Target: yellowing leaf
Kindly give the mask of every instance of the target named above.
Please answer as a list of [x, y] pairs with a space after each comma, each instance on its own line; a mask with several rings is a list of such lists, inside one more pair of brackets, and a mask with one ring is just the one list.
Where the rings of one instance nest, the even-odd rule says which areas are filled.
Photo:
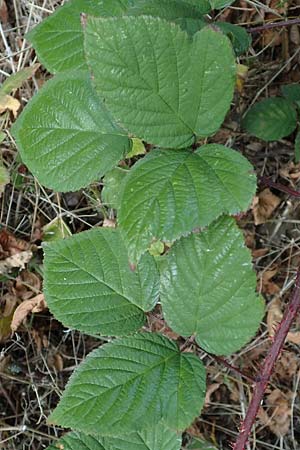
[[19, 101], [11, 96], [9, 95], [1, 95], [0, 98], [0, 115], [8, 110], [12, 112], [15, 118], [17, 115], [17, 113], [20, 107], [21, 106]]

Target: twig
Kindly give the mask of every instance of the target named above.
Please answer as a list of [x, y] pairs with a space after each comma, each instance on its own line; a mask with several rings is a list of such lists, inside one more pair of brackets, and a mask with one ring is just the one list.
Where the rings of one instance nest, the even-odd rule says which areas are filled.
[[284, 192], [288, 194], [297, 198], [300, 198], [300, 192], [292, 189], [279, 183], [276, 183], [271, 180], [271, 179], [264, 176], [263, 176], [259, 178], [259, 181], [263, 184], [274, 188], [282, 192]]
[[224, 358], [214, 355], [210, 353], [206, 352], [209, 356], [215, 360], [220, 364], [226, 367], [232, 371], [235, 372], [241, 376], [246, 379], [251, 383], [253, 384], [255, 383], [255, 379], [245, 374], [238, 368], [234, 366], [227, 362]]
[[275, 364], [279, 356], [292, 323], [300, 307], [300, 267], [297, 273], [295, 285], [291, 300], [286, 309], [282, 319], [278, 326], [274, 336], [272, 345], [261, 368], [255, 384], [252, 398], [244, 421], [241, 423], [239, 435], [234, 445], [233, 450], [244, 450], [253, 424], [257, 415], [264, 393], [271, 376]]
[[285, 21], [280, 21], [273, 23], [268, 23], [257, 27], [249, 28], [246, 30], [251, 34], [260, 32], [265, 30], [268, 29], [279, 27], [281, 27], [290, 26], [296, 24], [300, 24], [300, 19], [298, 18], [294, 18], [296, 19], [292, 19]]

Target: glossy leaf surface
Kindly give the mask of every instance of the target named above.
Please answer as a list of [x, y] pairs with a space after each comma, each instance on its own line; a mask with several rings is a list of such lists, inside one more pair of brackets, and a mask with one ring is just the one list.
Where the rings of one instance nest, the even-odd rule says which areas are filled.
[[116, 340], [92, 352], [71, 377], [63, 397], [51, 416], [49, 420], [66, 427], [71, 427], [82, 431], [117, 436], [124, 432], [132, 432], [155, 426], [162, 418], [170, 428], [180, 430], [185, 429], [200, 412], [205, 395], [205, 370], [199, 358], [189, 353], [181, 353], [175, 343], [159, 334], [151, 333], [142, 333], [131, 337]]
[[181, 148], [186, 147], [194, 143], [198, 136], [212, 135], [219, 128], [231, 103], [235, 81], [236, 68], [232, 48], [228, 38], [219, 31], [206, 27], [194, 35], [193, 40], [176, 25], [157, 18], [144, 17], [100, 18], [88, 18], [85, 34], [85, 44], [87, 59], [93, 75], [96, 89], [100, 96], [105, 99], [107, 106], [117, 121], [130, 133], [151, 143], [162, 147]]
[[135, 262], [154, 240], [172, 241], [198, 227], [204, 226], [210, 223], [222, 213], [234, 214], [245, 210], [249, 207], [256, 188], [256, 179], [251, 166], [247, 160], [237, 152], [217, 144], [211, 144], [199, 148], [196, 152], [177, 150], [154, 150], [133, 167], [125, 180], [118, 219], [126, 240], [129, 245], [130, 258]]
[[280, 139], [291, 134], [297, 126], [297, 113], [295, 108], [289, 100], [279, 97], [274, 97], [272, 98], [265, 99], [255, 104], [250, 108], [243, 121], [244, 128], [251, 134], [266, 141], [272, 141]]
[[45, 246], [45, 293], [48, 306], [53, 313], [65, 326], [83, 331], [87, 333], [107, 335], [123, 335], [139, 329], [144, 324], [145, 318], [143, 311], [151, 310], [158, 299], [159, 282], [158, 273], [154, 259], [149, 254], [142, 258], [136, 272], [132, 271], [129, 266], [126, 248], [118, 231], [106, 228], [95, 229], [75, 235], [70, 239], [57, 241], [51, 245]]
[[255, 293], [256, 283], [256, 276], [252, 268], [250, 251], [244, 246], [244, 240], [241, 232], [236, 225], [234, 219], [227, 217], [222, 217], [199, 234], [192, 234], [175, 243], [166, 256], [161, 276], [161, 302], [165, 318], [169, 326], [176, 332], [183, 336], [195, 335], [197, 341], [202, 348], [211, 353], [224, 355], [232, 353], [238, 350], [250, 340], [258, 329], [264, 311], [263, 302]]
[[29, 103], [13, 127], [13, 132], [23, 161], [42, 184], [55, 190], [62, 191], [69, 191], [78, 189], [103, 176], [105, 172], [113, 168], [118, 162], [129, 150], [131, 146], [131, 142], [121, 129], [115, 125], [106, 109], [95, 93], [88, 75], [81, 72], [56, 75]]

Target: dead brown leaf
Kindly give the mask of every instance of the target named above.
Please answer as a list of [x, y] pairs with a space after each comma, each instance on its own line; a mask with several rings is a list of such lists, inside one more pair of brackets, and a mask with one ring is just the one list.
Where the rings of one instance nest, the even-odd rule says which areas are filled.
[[276, 297], [269, 305], [267, 316], [267, 326], [269, 335], [272, 339], [274, 337], [277, 327], [282, 318], [281, 303], [280, 297]]
[[24, 269], [26, 264], [30, 261], [33, 255], [34, 254], [30, 251], [24, 251], [8, 257], [4, 260], [0, 262], [0, 273], [5, 274], [11, 271], [11, 269], [16, 268]]
[[283, 382], [289, 383], [291, 385], [293, 379], [299, 368], [299, 362], [297, 353], [290, 351], [283, 351], [280, 356], [276, 363], [274, 374], [278, 380], [282, 383]]
[[0, 243], [1, 251], [3, 254], [2, 258], [4, 257], [11, 256], [22, 251], [28, 250], [32, 250], [32, 245], [26, 241], [17, 238], [11, 233], [4, 229], [3, 228], [0, 232]]
[[253, 213], [255, 225], [259, 225], [265, 223], [272, 215], [275, 210], [279, 205], [281, 203], [281, 199], [272, 193], [269, 188], [266, 188], [255, 197], [253, 204]]
[[[270, 337], [274, 337], [275, 332], [278, 325], [282, 319], [283, 315], [281, 307], [281, 301], [279, 297], [277, 297], [270, 303], [267, 316], [267, 324], [269, 335]], [[291, 331], [289, 332], [288, 332], [286, 340], [299, 346], [300, 342], [300, 333], [299, 331], [295, 332]]]
[[281, 176], [287, 180], [291, 181], [294, 188], [296, 182], [300, 179], [300, 163], [295, 163], [291, 161], [286, 165], [281, 168], [279, 172]]
[[56, 352], [57, 353], [48, 353], [47, 362], [50, 368], [52, 368], [56, 370], [54, 371], [60, 372], [62, 371], [64, 366], [63, 359], [60, 353]]
[[14, 313], [11, 325], [11, 329], [14, 333], [26, 318], [28, 314], [41, 312], [47, 308], [47, 305], [43, 294], [40, 294], [30, 299], [23, 301], [16, 309]]
[[259, 258], [266, 255], [270, 250], [267, 248], [258, 248], [260, 249], [256, 249], [251, 252], [252, 253], [252, 257], [255, 258]]
[[0, 0], [0, 20], [3, 25], [6, 25], [8, 21], [8, 11], [7, 6], [5, 0]]
[[4, 95], [0, 97], [0, 115], [7, 111], [11, 111], [14, 117], [16, 118], [21, 105], [19, 101], [13, 97], [9, 95]]
[[276, 275], [278, 271], [278, 267], [274, 267], [269, 269], [262, 272], [259, 276], [260, 280], [259, 285], [259, 291], [265, 294], [272, 295], [278, 294], [280, 290], [280, 288], [276, 283], [272, 281], [272, 278]]
[[211, 402], [211, 397], [214, 392], [220, 388], [221, 383], [213, 383], [207, 386], [207, 388], [205, 398], [204, 406], [207, 407]]
[[258, 414], [258, 416], [262, 423], [266, 426], [275, 434], [279, 437], [286, 435], [288, 433], [290, 426], [291, 408], [290, 403], [291, 405], [292, 393], [290, 392], [287, 394], [276, 388], [271, 393], [266, 396], [266, 400], [267, 412], [261, 408]]

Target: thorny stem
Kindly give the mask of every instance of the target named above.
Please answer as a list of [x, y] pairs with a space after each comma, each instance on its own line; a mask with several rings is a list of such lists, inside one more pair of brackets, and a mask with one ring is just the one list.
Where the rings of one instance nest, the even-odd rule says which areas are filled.
[[272, 23], [268, 23], [257, 27], [249, 28], [246, 30], [251, 34], [260, 32], [265, 30], [268, 29], [279, 27], [291, 26], [292, 25], [296, 24], [300, 24], [300, 19], [298, 18], [294, 18], [296, 19], [292, 19], [285, 21], [280, 21]]
[[249, 435], [257, 414], [266, 388], [272, 373], [275, 364], [281, 351], [290, 328], [295, 317], [300, 308], [300, 267], [297, 273], [294, 291], [293, 292], [292, 297], [285, 311], [282, 319], [278, 326], [274, 336], [272, 345], [262, 365], [254, 387], [253, 395], [244, 421], [241, 423], [239, 435], [233, 447], [233, 450], [244, 450], [248, 440]]
[[276, 183], [272, 181], [272, 180], [264, 176], [263, 176], [259, 178], [259, 181], [263, 184], [274, 188], [282, 192], [284, 192], [290, 195], [295, 197], [300, 198], [300, 192], [292, 189], [279, 183]]

